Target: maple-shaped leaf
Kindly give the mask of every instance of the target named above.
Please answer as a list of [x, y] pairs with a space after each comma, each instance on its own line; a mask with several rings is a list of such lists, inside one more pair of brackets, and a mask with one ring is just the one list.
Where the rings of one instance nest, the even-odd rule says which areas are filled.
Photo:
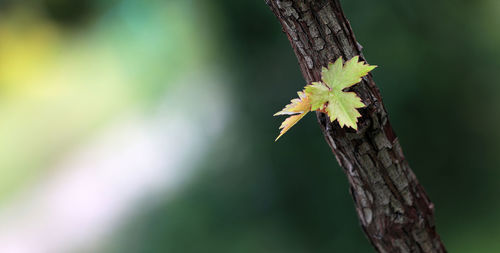
[[345, 92], [342, 90], [360, 82], [362, 78], [377, 66], [368, 65], [363, 62], [359, 62], [359, 57], [356, 56], [343, 64], [342, 56], [333, 63], [329, 63], [328, 68], [323, 67], [322, 72], [322, 82], [315, 82], [305, 87], [306, 96], [310, 99], [311, 110], [318, 110], [325, 111], [329, 116], [331, 121], [338, 120], [340, 127], [347, 126], [357, 130], [357, 118], [361, 116], [357, 109], [365, 106], [355, 92]]
[[282, 115], [292, 115], [284, 120], [279, 128], [281, 130], [279, 136], [274, 140], [276, 141], [294, 125], [311, 110], [311, 105], [309, 99], [303, 91], [296, 92], [299, 96], [299, 98], [292, 99], [290, 104], [286, 105], [284, 109], [274, 114], [273, 116]]
[[299, 98], [293, 99], [283, 110], [273, 115], [291, 115], [280, 125], [281, 132], [275, 141], [277, 140], [310, 111], [315, 110], [327, 113], [331, 121], [337, 120], [341, 127], [347, 126], [357, 130], [357, 126], [358, 118], [361, 116], [357, 109], [365, 106], [355, 92], [345, 92], [344, 89], [360, 82], [362, 77], [366, 75], [376, 67], [358, 61], [360, 56], [356, 56], [343, 64], [342, 56], [333, 63], [329, 63], [328, 68], [322, 67], [322, 78], [321, 82], [315, 82], [305, 87], [304, 91], [298, 91]]

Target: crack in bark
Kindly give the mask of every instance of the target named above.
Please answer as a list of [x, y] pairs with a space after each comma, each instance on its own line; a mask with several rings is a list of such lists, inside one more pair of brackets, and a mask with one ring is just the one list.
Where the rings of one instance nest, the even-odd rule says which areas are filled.
[[[330, 122], [325, 114], [317, 112], [317, 117], [323, 133], [337, 160], [344, 170], [350, 184], [350, 190], [363, 230], [374, 247], [380, 252], [426, 252], [446, 252], [434, 225], [434, 207], [406, 161], [398, 140], [391, 126], [378, 89], [370, 74], [362, 79], [361, 83], [350, 88], [360, 96], [366, 107], [359, 110], [362, 116], [358, 121], [359, 131], [340, 127], [337, 122]], [[361, 51], [362, 47], [356, 40], [350, 25], [345, 17], [338, 0], [265, 0], [280, 22], [298, 59], [300, 68], [307, 83], [321, 80], [321, 68], [341, 56], [347, 59], [359, 54], [361, 60], [365, 60]]]

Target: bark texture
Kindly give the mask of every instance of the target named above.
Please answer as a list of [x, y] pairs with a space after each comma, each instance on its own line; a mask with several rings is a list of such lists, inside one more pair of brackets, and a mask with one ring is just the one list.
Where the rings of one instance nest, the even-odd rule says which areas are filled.
[[[317, 117], [325, 138], [346, 174], [350, 184], [350, 189], [362, 228], [376, 250], [383, 253], [390, 252], [446, 252], [434, 225], [434, 207], [406, 161], [398, 140], [391, 126], [378, 89], [369, 73], [361, 83], [350, 88], [360, 96], [366, 107], [360, 110], [362, 116], [359, 120], [358, 131], [349, 128], [341, 128], [335, 120], [332, 124], [324, 113], [317, 113]], [[346, 60], [358, 55], [364, 60], [360, 46], [357, 42], [348, 21], [344, 15], [338, 0], [265, 0], [280, 22], [297, 56], [302, 73], [307, 83], [321, 80], [321, 68], [341, 56]]]

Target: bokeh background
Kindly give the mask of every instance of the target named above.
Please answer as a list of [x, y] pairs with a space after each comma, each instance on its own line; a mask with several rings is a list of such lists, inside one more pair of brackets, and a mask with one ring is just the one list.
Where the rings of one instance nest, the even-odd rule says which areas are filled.
[[[374, 252], [360, 229], [344, 175], [323, 138], [314, 116], [310, 114], [276, 143], [277, 128], [283, 118], [272, 118], [305, 84], [290, 46], [277, 21], [263, 1], [201, 0], [24, 0], [0, 0], [0, 253], [73, 252], [164, 252], [183, 253], [216, 252], [220, 253], [295, 252]], [[380, 1], [358, 0], [341, 2], [369, 62], [380, 66], [373, 73], [408, 160], [436, 206], [437, 228], [450, 252], [465, 253], [500, 252], [500, 83], [495, 75], [500, 72], [500, 0]]]

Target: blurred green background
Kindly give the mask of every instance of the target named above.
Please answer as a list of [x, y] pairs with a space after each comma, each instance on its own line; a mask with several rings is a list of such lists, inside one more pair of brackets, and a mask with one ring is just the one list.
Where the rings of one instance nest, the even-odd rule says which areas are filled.
[[[197, 0], [142, 1], [138, 0], [40, 0], [12, 1], [0, 0], [0, 252], [173, 252], [178, 253], [223, 252], [374, 252], [360, 229], [344, 175], [323, 138], [314, 115], [309, 115], [277, 142], [273, 142], [282, 118], [271, 117], [305, 85], [292, 50], [276, 19], [263, 1]], [[369, 62], [380, 66], [373, 74], [408, 160], [436, 206], [436, 220], [438, 231], [450, 252], [500, 252], [500, 154], [500, 84], [494, 76], [500, 69], [500, 2], [496, 0], [384, 1], [342, 1], [343, 7]]]

